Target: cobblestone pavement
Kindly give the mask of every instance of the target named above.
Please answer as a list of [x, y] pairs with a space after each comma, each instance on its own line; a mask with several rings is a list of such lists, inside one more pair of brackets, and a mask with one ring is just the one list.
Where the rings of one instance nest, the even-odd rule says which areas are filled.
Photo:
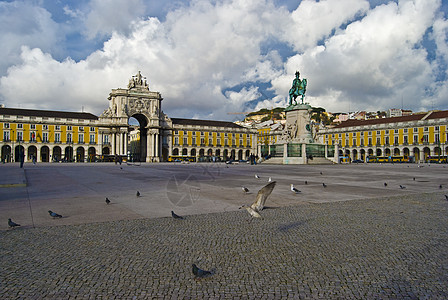
[[[448, 299], [448, 202], [441, 191], [428, 193], [419, 193], [324, 203], [301, 202], [293, 206], [280, 206], [262, 211], [263, 219], [251, 219], [245, 210], [185, 216], [185, 220], [162, 218], [123, 220], [100, 223], [13, 229], [0, 231], [0, 299], [147, 299], [151, 298], [190, 299], [214, 298], [237, 299], [413, 299]], [[214, 272], [212, 276], [199, 280], [194, 279], [190, 269], [192, 263]]]

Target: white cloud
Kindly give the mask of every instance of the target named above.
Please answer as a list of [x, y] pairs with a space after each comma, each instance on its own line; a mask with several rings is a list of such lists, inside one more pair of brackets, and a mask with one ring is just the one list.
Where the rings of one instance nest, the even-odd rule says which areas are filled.
[[60, 53], [61, 49], [59, 43], [63, 38], [57, 24], [51, 19], [51, 15], [44, 9], [26, 2], [18, 1], [13, 2], [0, 2], [0, 75], [5, 73], [7, 68], [14, 64], [20, 63], [20, 48], [23, 44], [32, 47], [37, 47], [46, 52]]
[[291, 21], [284, 29], [284, 39], [292, 43], [297, 51], [303, 51], [310, 47], [315, 46], [317, 42], [327, 37], [335, 30], [345, 23], [351, 20], [358, 15], [365, 13], [369, 7], [368, 1], [362, 0], [324, 0], [317, 2], [313, 0], [303, 0], [295, 11], [292, 12], [290, 16]]

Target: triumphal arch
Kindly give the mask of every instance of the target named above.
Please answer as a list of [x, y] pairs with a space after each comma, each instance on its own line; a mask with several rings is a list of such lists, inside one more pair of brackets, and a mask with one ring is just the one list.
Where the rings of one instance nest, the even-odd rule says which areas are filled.
[[[170, 133], [167, 129], [171, 127], [171, 120], [161, 111], [161, 103], [163, 99], [159, 92], [150, 91], [146, 80], [139, 71], [136, 75], [131, 78], [126, 89], [121, 88], [113, 89], [108, 98], [109, 102], [109, 107], [99, 116], [99, 122], [101, 125], [99, 132], [104, 143], [110, 143], [111, 153], [121, 156], [128, 156], [130, 152], [128, 140], [132, 128], [129, 124], [129, 118], [134, 117], [138, 122], [139, 138], [140, 140], [138, 161], [155, 162], [160, 161], [160, 158], [166, 155], [168, 151], [168, 141]], [[104, 141], [104, 136], [107, 136], [108, 141]]]

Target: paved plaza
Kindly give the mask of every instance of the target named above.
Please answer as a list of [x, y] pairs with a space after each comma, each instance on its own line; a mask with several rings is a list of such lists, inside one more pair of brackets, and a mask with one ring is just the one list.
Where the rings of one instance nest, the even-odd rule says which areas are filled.
[[[311, 165], [232, 165], [204, 163], [180, 164], [50, 164], [26, 164], [22, 170], [18, 164], [0, 164], [0, 299], [48, 299], [89, 298], [120, 299], [181, 298], [323, 299], [448, 299], [448, 202], [443, 194], [448, 194], [448, 169], [443, 165], [389, 164]], [[251, 219], [247, 211], [237, 209], [243, 204], [249, 204], [255, 199], [257, 191], [268, 182], [269, 177], [278, 183], [261, 213], [263, 219]], [[191, 273], [191, 263], [213, 272], [212, 276], [197, 281]], [[11, 229], [6, 226], [8, 217], [23, 226]], [[48, 214], [48, 209], [61, 214], [64, 218], [54, 220]], [[170, 218], [170, 210], [184, 216], [184, 221]], [[291, 183], [302, 192], [296, 195], [290, 192]], [[244, 195], [241, 186], [249, 187], [250, 193]], [[105, 196], [112, 201], [106, 206]], [[136, 198], [136, 190], [142, 195]]]

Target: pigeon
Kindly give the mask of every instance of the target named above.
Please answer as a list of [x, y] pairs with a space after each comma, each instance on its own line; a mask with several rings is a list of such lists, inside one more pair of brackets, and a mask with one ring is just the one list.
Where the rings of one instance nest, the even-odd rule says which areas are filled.
[[292, 183], [291, 185], [291, 189], [290, 187], [291, 191], [291, 192], [296, 193], [296, 194], [301, 192], [301, 191], [294, 187]]
[[270, 177], [269, 176], [268, 182], [272, 182], [272, 178]]
[[47, 212], [49, 213], [51, 217], [56, 218], [62, 218], [62, 215], [60, 215], [50, 210]]
[[388, 184], [385, 182], [384, 181], [384, 185], [386, 188]]
[[400, 186], [400, 189], [405, 189], [406, 187], [402, 185], [398, 185]]
[[244, 207], [252, 217], [257, 218], [262, 218], [262, 217], [257, 211], [253, 209], [249, 206], [248, 207]]
[[178, 215], [173, 212], [175, 211], [171, 211], [171, 214], [174, 219], [185, 219], [183, 217]]
[[249, 191], [249, 189], [243, 186], [242, 189], [244, 193], [248, 193]]
[[136, 197], [140, 197], [141, 195], [139, 191], [136, 192]]
[[442, 185], [440, 183], [439, 188], [440, 189], [442, 189]]
[[264, 207], [266, 201], [269, 196], [272, 192], [276, 184], [276, 181], [274, 181], [261, 188], [257, 194], [256, 200], [253, 202], [251, 206], [246, 206], [244, 205], [239, 208], [244, 208], [248, 211], [250, 215], [257, 218], [261, 218], [261, 216], [259, 213]]
[[255, 178], [260, 179], [260, 176], [257, 174], [255, 174]]
[[321, 173], [320, 171], [320, 175], [323, 175], [322, 171]]
[[328, 186], [324, 183], [322, 183], [323, 187], [326, 188]]
[[21, 225], [16, 223], [11, 220], [11, 218], [9, 218], [8, 221], [9, 228], [10, 226], [11, 228], [21, 226]]
[[199, 278], [202, 278], [208, 276], [213, 274], [209, 271], [203, 270], [198, 267], [194, 264], [192, 264], [192, 271], [195, 276]]
[[445, 198], [448, 202], [448, 195], [445, 195]]
[[309, 184], [307, 183], [309, 182], [305, 181], [305, 185]]
[[414, 176], [413, 179], [414, 182], [416, 180]]
[[105, 199], [106, 204], [110, 204], [111, 201], [106, 197], [106, 201]]

